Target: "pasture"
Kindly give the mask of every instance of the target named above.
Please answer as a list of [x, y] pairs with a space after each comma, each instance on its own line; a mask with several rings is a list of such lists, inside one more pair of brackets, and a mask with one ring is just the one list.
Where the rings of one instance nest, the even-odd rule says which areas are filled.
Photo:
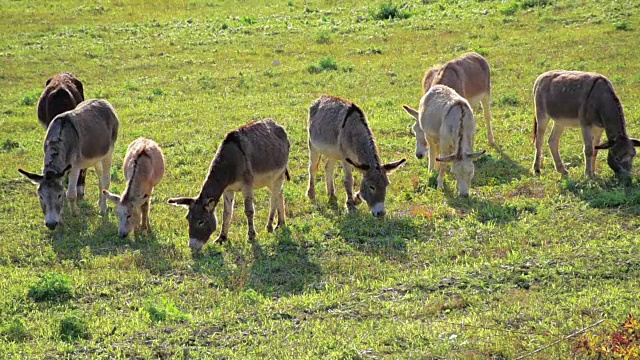
[[[595, 71], [610, 78], [624, 107], [629, 135], [640, 138], [640, 64], [638, 54], [640, 8], [636, 1], [548, 0], [477, 1], [473, 0], [416, 0], [384, 6], [378, 1], [291, 0], [278, 2], [203, 0], [150, 2], [53, 0], [49, 2], [0, 0], [0, 353], [2, 358], [329, 358], [333, 359], [410, 358], [513, 359], [602, 319], [613, 325], [640, 311], [640, 160], [635, 160], [632, 185], [624, 186], [615, 181], [603, 150], [598, 155], [595, 180], [585, 178], [580, 130], [566, 130], [559, 148], [570, 175], [564, 178], [556, 172], [545, 140], [542, 176], [534, 176], [532, 83], [539, 74], [552, 69]], [[63, 224], [54, 231], [46, 229], [34, 186], [17, 173], [17, 168], [41, 172], [44, 131], [37, 121], [36, 104], [47, 78], [66, 70], [83, 80], [86, 98], [107, 98], [120, 118], [110, 190], [120, 194], [125, 186], [121, 166], [128, 143], [140, 136], [150, 137], [164, 149], [167, 170], [151, 198], [151, 234], [120, 239], [113, 203], [107, 217], [99, 216], [97, 176], [89, 169], [85, 200], [79, 201], [80, 215], [72, 218], [66, 203]], [[271, 234], [265, 230], [270, 198], [267, 189], [255, 191], [257, 242], [249, 243], [240, 194], [226, 244], [209, 243], [194, 257], [189, 248], [185, 210], [165, 203], [172, 196], [197, 196], [217, 147], [227, 132], [250, 121], [272, 117], [286, 128], [291, 141], [290, 178], [284, 188], [288, 226]], [[469, 51], [480, 52], [491, 64], [493, 129], [498, 147], [488, 146], [484, 122], [479, 115], [475, 149], [488, 152], [477, 161], [469, 199], [458, 197], [451, 173], [445, 179], [445, 192], [436, 191], [436, 173], [427, 171], [427, 159], [416, 160], [412, 120], [401, 105], [418, 106], [423, 71]], [[374, 218], [363, 203], [354, 215], [345, 211], [341, 169], [336, 172], [337, 206], [328, 203], [321, 164], [314, 202], [305, 197], [308, 179], [307, 120], [310, 103], [324, 92], [356, 102], [368, 116], [383, 163], [406, 157], [407, 163], [391, 175], [384, 220]], [[571, 339], [551, 347], [530, 358], [556, 359], [572, 357]]]

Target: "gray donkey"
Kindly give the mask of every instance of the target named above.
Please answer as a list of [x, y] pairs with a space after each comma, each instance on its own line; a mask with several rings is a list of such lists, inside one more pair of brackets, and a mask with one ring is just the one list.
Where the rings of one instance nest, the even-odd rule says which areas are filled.
[[[67, 194], [73, 216], [78, 214], [76, 203], [77, 195], [76, 183], [81, 170], [90, 166], [94, 166], [100, 181], [100, 189], [108, 189], [110, 184], [110, 170], [115, 142], [118, 134], [119, 121], [113, 108], [107, 101], [93, 99], [82, 102], [73, 110], [65, 112], [55, 117], [50, 124], [44, 142], [44, 162], [43, 175], [33, 174], [18, 168], [18, 171], [39, 186], [37, 191], [42, 210], [45, 216], [45, 223], [48, 228], [53, 230], [59, 224], [64, 200], [63, 196], [64, 188], [62, 180], [70, 172]], [[100, 193], [100, 214], [105, 214], [107, 209], [106, 198], [104, 194]]]
[[177, 206], [188, 207], [187, 219], [189, 224], [190, 248], [194, 250], [200, 250], [208, 240], [217, 227], [217, 219], [215, 215], [215, 208], [221, 197], [224, 197], [224, 204], [222, 230], [216, 242], [226, 241], [233, 210], [235, 192], [242, 192], [244, 197], [244, 209], [248, 225], [248, 239], [253, 242], [256, 235], [254, 224], [254, 189], [268, 187], [271, 192], [271, 205], [267, 227], [268, 232], [273, 232], [273, 221], [277, 209], [278, 219], [277, 227], [285, 226], [285, 212], [283, 192], [284, 179], [289, 179], [287, 167], [290, 145], [285, 129], [270, 118], [262, 121], [253, 122], [236, 130], [229, 132], [219, 147], [210, 167], [208, 175], [197, 197], [181, 197], [169, 199], [168, 202]]
[[[405, 159], [382, 165], [379, 157], [374, 138], [366, 117], [362, 110], [356, 105], [344, 99], [325, 95], [316, 100], [309, 109], [309, 184], [307, 195], [310, 199], [315, 199], [315, 178], [321, 156], [325, 156], [328, 160], [325, 167], [327, 192], [332, 202], [336, 201], [334, 185], [334, 170], [337, 161], [342, 161], [345, 173], [344, 178], [344, 184], [347, 195], [346, 205], [349, 211], [355, 211], [355, 207], [364, 198], [374, 216], [385, 216], [385, 207], [384, 203], [389, 182], [387, 175], [405, 162]], [[364, 175], [359, 190], [354, 199], [352, 168], [359, 170]]]
[[[636, 155], [635, 147], [640, 146], [640, 141], [628, 137], [625, 120], [622, 106], [610, 81], [600, 74], [585, 72], [557, 70], [543, 73], [536, 79], [533, 90], [535, 103], [534, 136], [536, 150], [534, 164], [534, 172], [539, 175], [542, 159], [542, 148], [545, 131], [550, 119], [555, 121], [549, 140], [549, 145], [557, 171], [564, 175], [569, 174], [561, 160], [558, 148], [560, 137], [566, 127], [581, 127], [584, 144], [585, 165], [585, 175], [592, 178], [595, 173], [595, 162], [598, 149], [608, 149], [608, 164], [618, 177], [628, 179], [633, 159]], [[607, 133], [607, 142], [599, 144], [603, 132]]]

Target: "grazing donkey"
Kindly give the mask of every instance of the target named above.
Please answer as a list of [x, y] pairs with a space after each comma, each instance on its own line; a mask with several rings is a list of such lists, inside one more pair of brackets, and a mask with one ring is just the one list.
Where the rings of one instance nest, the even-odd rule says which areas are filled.
[[435, 67], [428, 70], [423, 79], [423, 92], [426, 93], [432, 86], [440, 84], [450, 87], [469, 102], [471, 108], [475, 108], [481, 103], [485, 120], [487, 124], [487, 132], [489, 144], [495, 144], [491, 123], [492, 118], [490, 104], [491, 87], [490, 78], [490, 68], [486, 59], [477, 53], [466, 53], [459, 57], [448, 62], [441, 67]]
[[486, 152], [473, 152], [476, 122], [469, 103], [452, 89], [443, 85], [433, 85], [421, 99], [419, 112], [404, 104], [403, 108], [417, 120], [413, 127], [416, 138], [416, 157], [420, 159], [429, 151], [429, 170], [439, 170], [438, 183], [438, 189], [444, 189], [444, 178], [447, 166], [440, 165], [436, 162], [450, 162], [452, 172], [456, 180], [458, 192], [462, 196], [468, 196], [471, 182], [474, 175], [474, 166], [473, 162]]
[[[64, 112], [75, 109], [76, 106], [84, 100], [83, 83], [70, 73], [65, 72], [56, 75], [46, 81], [45, 88], [39, 99], [37, 113], [38, 111], [38, 120], [46, 131], [51, 121], [58, 115]], [[85, 188], [86, 169], [83, 169], [80, 174], [77, 185], [77, 192], [80, 197], [84, 196]]]
[[[70, 172], [67, 194], [70, 204], [71, 211], [74, 216], [78, 214], [76, 203], [77, 194], [76, 186], [80, 170], [93, 165], [99, 177], [100, 189], [108, 189], [110, 184], [110, 170], [115, 142], [117, 138], [119, 122], [113, 107], [106, 101], [91, 99], [81, 103], [73, 110], [65, 112], [55, 117], [48, 128], [44, 144], [44, 162], [43, 175], [33, 174], [20, 169], [18, 171], [39, 186], [37, 191], [42, 209], [45, 216], [45, 223], [48, 228], [53, 230], [59, 224], [64, 200], [63, 196], [64, 188], [62, 181], [65, 176]], [[99, 202], [102, 215], [107, 211], [106, 198], [101, 192]]]
[[[535, 81], [533, 90], [535, 106], [534, 129], [534, 138], [536, 149], [534, 168], [535, 174], [540, 174], [544, 136], [550, 117], [555, 121], [549, 140], [549, 145], [557, 171], [564, 175], [569, 174], [563, 164], [558, 150], [560, 137], [566, 127], [581, 127], [584, 144], [585, 165], [585, 175], [592, 178], [595, 174], [595, 163], [598, 149], [609, 149], [608, 163], [618, 178], [628, 178], [636, 152], [635, 147], [640, 145], [640, 141], [628, 137], [622, 106], [610, 81], [600, 74], [585, 72], [557, 70], [543, 73]], [[607, 142], [599, 144], [603, 130], [607, 135]]]
[[154, 187], [159, 183], [163, 176], [165, 169], [164, 157], [161, 148], [152, 140], [142, 137], [133, 141], [129, 146], [124, 159], [123, 174], [128, 183], [121, 197], [106, 190], [102, 190], [107, 199], [117, 204], [117, 210], [119, 221], [119, 235], [124, 238], [139, 226], [146, 231], [151, 229], [149, 217], [150, 203], [150, 197]]
[[193, 198], [189, 197], [172, 198], [167, 201], [177, 206], [188, 207], [187, 219], [189, 224], [190, 248], [194, 250], [201, 249], [216, 229], [217, 219], [214, 210], [222, 195], [224, 199], [223, 221], [221, 232], [216, 242], [226, 241], [232, 215], [235, 192], [242, 192], [244, 197], [244, 209], [248, 225], [248, 237], [250, 241], [255, 240], [256, 233], [254, 227], [254, 189], [268, 187], [271, 192], [271, 204], [267, 226], [269, 232], [273, 232], [273, 222], [277, 208], [278, 219], [277, 228], [286, 225], [283, 191], [284, 180], [289, 178], [287, 167], [290, 145], [285, 129], [272, 119], [268, 119], [251, 123], [228, 133], [219, 148], [211, 164], [208, 175], [197, 197]]
[[[344, 169], [344, 184], [347, 196], [346, 204], [349, 211], [355, 211], [355, 207], [364, 198], [374, 216], [385, 216], [385, 207], [384, 203], [389, 182], [387, 175], [403, 163], [405, 159], [382, 165], [379, 157], [374, 138], [366, 117], [362, 110], [355, 104], [340, 98], [325, 95], [316, 100], [309, 109], [309, 184], [307, 195], [310, 199], [315, 199], [315, 178], [321, 156], [325, 156], [328, 160], [325, 167], [327, 192], [332, 202], [336, 201], [334, 185], [334, 170], [337, 161], [342, 161]], [[352, 167], [362, 172], [363, 176], [359, 191], [353, 199], [353, 184]]]

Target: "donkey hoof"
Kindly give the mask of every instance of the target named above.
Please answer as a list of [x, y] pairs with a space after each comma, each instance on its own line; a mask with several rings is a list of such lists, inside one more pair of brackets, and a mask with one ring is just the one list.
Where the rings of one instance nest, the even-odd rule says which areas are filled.
[[254, 230], [250, 230], [249, 232], [248, 230], [248, 239], [250, 242], [254, 242], [256, 238], [256, 234]]
[[215, 242], [218, 243], [223, 243], [227, 241], [227, 236], [221, 234], [216, 240]]
[[271, 233], [275, 230], [274, 229], [272, 224], [268, 224], [266, 227], [267, 231], [270, 233]]
[[315, 195], [316, 195], [314, 190], [309, 189], [307, 192], [307, 196], [310, 200], [314, 200], [315, 199]]

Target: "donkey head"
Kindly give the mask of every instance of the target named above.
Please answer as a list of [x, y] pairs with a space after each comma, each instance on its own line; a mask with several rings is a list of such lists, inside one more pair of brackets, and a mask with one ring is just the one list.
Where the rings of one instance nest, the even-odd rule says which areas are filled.
[[403, 105], [403, 109], [413, 117], [416, 121], [411, 128], [415, 136], [416, 140], [416, 151], [415, 155], [417, 159], [422, 159], [427, 153], [429, 148], [427, 142], [424, 132], [423, 132], [419, 122], [419, 112], [412, 108], [407, 105]]
[[364, 199], [367, 203], [373, 215], [381, 217], [385, 215], [385, 208], [384, 204], [387, 188], [390, 183], [388, 179], [387, 174], [392, 172], [406, 161], [405, 159], [390, 163], [380, 166], [374, 167], [364, 164], [357, 164], [347, 157], [346, 161], [362, 173], [363, 177], [360, 186], [360, 190], [356, 195], [356, 200]]
[[145, 194], [140, 197], [133, 198], [125, 195], [121, 197], [121, 196], [112, 193], [107, 190], [102, 191], [106, 198], [116, 204], [119, 223], [119, 234], [122, 238], [126, 237], [140, 225], [141, 219], [141, 206], [149, 199], [149, 195]]
[[190, 240], [189, 245], [192, 250], [200, 250], [209, 239], [212, 233], [216, 230], [217, 224], [217, 219], [214, 211], [217, 201], [210, 199], [181, 197], [168, 199], [168, 203], [178, 206], [182, 206], [188, 208], [187, 218], [189, 226], [189, 234]]
[[607, 162], [618, 178], [629, 178], [633, 160], [636, 155], [635, 147], [640, 146], [640, 140], [629, 138], [625, 136], [619, 136], [607, 140], [605, 143], [595, 146], [595, 149], [599, 149], [608, 150], [608, 155]]
[[62, 209], [64, 204], [64, 186], [62, 181], [68, 174], [71, 169], [71, 165], [68, 165], [63, 171], [59, 172], [50, 170], [46, 171], [44, 175], [39, 175], [34, 173], [30, 173], [22, 169], [18, 169], [19, 173], [26, 177], [38, 186], [37, 192], [42, 210], [45, 217], [45, 224], [50, 230], [54, 230], [60, 222]]
[[436, 160], [442, 162], [451, 162], [451, 172], [453, 173], [456, 180], [457, 189], [460, 195], [464, 197], [469, 197], [469, 191], [472, 179], [474, 175], [475, 168], [473, 161], [485, 154], [486, 150], [479, 152], [460, 154], [454, 154], [443, 157], [437, 157]]

